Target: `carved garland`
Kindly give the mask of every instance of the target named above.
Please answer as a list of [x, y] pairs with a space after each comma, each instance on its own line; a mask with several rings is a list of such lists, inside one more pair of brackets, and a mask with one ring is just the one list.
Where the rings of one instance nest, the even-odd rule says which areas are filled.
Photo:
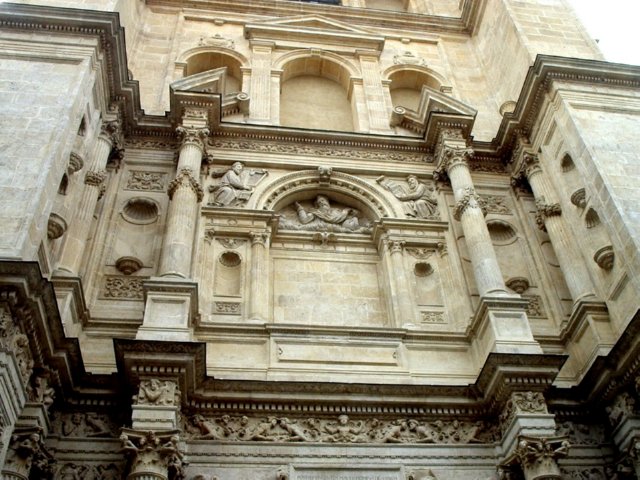
[[192, 170], [189, 168], [182, 168], [173, 180], [169, 183], [168, 192], [169, 197], [171, 201], [176, 190], [181, 187], [189, 187], [196, 195], [198, 203], [201, 202], [204, 196], [204, 192], [199, 182], [194, 177]]

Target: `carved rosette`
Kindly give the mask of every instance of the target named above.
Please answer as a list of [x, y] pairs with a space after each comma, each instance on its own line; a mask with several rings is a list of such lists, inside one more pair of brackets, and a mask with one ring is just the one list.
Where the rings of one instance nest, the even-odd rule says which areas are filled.
[[464, 193], [462, 197], [456, 204], [454, 208], [454, 219], [459, 221], [467, 208], [477, 208], [481, 209], [484, 217], [487, 213], [486, 207], [483, 201], [480, 197], [475, 191], [474, 187], [468, 187], [464, 189]]
[[106, 171], [88, 171], [85, 176], [84, 183], [91, 186], [100, 187], [106, 179], [107, 175]]
[[169, 183], [168, 192], [169, 198], [172, 199], [174, 194], [177, 189], [182, 187], [191, 188], [196, 195], [198, 202], [201, 202], [204, 196], [204, 192], [199, 182], [195, 178], [191, 169], [189, 168], [182, 168], [173, 180]]
[[525, 478], [530, 479], [542, 479], [551, 480], [556, 479], [561, 480], [562, 476], [556, 460], [567, 456], [570, 444], [566, 437], [537, 438], [535, 437], [521, 436], [518, 443], [515, 453], [515, 457], [520, 464], [525, 474]]
[[180, 149], [188, 145], [192, 145], [197, 147], [203, 152], [205, 148], [204, 141], [208, 136], [210, 132], [208, 128], [193, 128], [181, 126], [176, 127], [176, 133], [178, 136], [180, 143]]
[[554, 216], [558, 216], [562, 213], [560, 203], [549, 204], [545, 203], [544, 196], [536, 200], [536, 207], [537, 209], [535, 219], [536, 217], [536, 223], [541, 231], [546, 231], [545, 223], [547, 218]]
[[128, 479], [145, 480], [166, 480], [170, 478], [184, 478], [184, 455], [179, 446], [179, 437], [177, 431], [159, 432], [143, 432], [124, 428], [120, 439], [122, 443], [122, 450], [129, 459], [129, 472]]

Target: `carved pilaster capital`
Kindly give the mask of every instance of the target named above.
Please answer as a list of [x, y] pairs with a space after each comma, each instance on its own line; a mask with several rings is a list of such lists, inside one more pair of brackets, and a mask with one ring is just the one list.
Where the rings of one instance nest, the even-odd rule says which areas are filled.
[[530, 181], [531, 177], [543, 172], [538, 156], [536, 154], [529, 152], [523, 152], [521, 158], [521, 159], [514, 170], [511, 180], [511, 184], [514, 188], [518, 188]]
[[562, 479], [556, 459], [567, 457], [570, 446], [570, 443], [566, 437], [553, 437], [543, 438], [524, 436], [520, 436], [515, 452], [515, 456], [525, 473], [526, 478]]
[[559, 216], [562, 212], [561, 207], [559, 203], [547, 204], [544, 198], [545, 197], [541, 197], [536, 200], [536, 223], [542, 231], [546, 231], [545, 223], [547, 218], [554, 216]]
[[180, 143], [180, 150], [187, 145], [193, 145], [197, 147], [203, 152], [205, 148], [204, 141], [210, 133], [209, 128], [197, 128], [181, 126], [176, 127], [176, 133], [178, 136]]
[[170, 478], [184, 478], [184, 455], [179, 446], [179, 431], [155, 432], [149, 431], [145, 432], [129, 429], [124, 429], [120, 439], [122, 443], [122, 451], [129, 459], [130, 469], [128, 478], [141, 478], [157, 480], [166, 480]]
[[452, 167], [463, 165], [469, 168], [469, 159], [474, 155], [474, 150], [462, 144], [458, 144], [452, 145], [444, 142], [439, 148], [436, 157], [437, 171], [441, 177], [444, 172], [448, 175]]
[[103, 171], [88, 171], [85, 176], [84, 183], [91, 186], [100, 187], [106, 179], [107, 175], [106, 171], [102, 170]]
[[406, 243], [405, 241], [386, 239], [385, 238], [384, 243], [386, 247], [391, 254], [402, 253]]
[[454, 210], [454, 218], [459, 222], [464, 212], [469, 208], [479, 208], [486, 217], [487, 211], [483, 201], [480, 197], [475, 191], [474, 187], [468, 187], [464, 189], [464, 193], [462, 197], [456, 204]]
[[169, 183], [168, 190], [169, 199], [173, 199], [173, 196], [177, 189], [184, 187], [187, 188], [191, 188], [196, 195], [198, 202], [201, 202], [204, 196], [204, 192], [199, 182], [195, 178], [191, 169], [187, 168], [182, 168], [173, 180]]
[[250, 235], [252, 247], [254, 245], [260, 245], [266, 248], [269, 244], [270, 238], [270, 233], [263, 231], [261, 232], [251, 232]]
[[52, 478], [52, 473], [53, 459], [50, 453], [46, 449], [42, 440], [40, 427], [32, 427], [15, 431], [11, 437], [8, 451], [2, 471], [3, 478], [12, 479], [41, 478]]
[[116, 145], [121, 143], [120, 139], [122, 134], [122, 126], [120, 120], [116, 118], [116, 120], [104, 122], [101, 125], [100, 129], [99, 138], [100, 138], [108, 142], [112, 146]]
[[181, 402], [181, 393], [175, 381], [153, 378], [141, 380], [138, 393], [134, 398], [134, 404], [139, 405], [170, 406], [180, 406]]

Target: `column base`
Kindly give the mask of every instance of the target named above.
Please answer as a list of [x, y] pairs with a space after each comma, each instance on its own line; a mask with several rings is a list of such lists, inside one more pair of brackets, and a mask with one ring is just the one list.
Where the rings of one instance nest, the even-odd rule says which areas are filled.
[[481, 298], [480, 303], [475, 313], [467, 332], [473, 341], [473, 346], [477, 350], [479, 361], [484, 362], [490, 353], [527, 354], [543, 354], [542, 350], [539, 344], [533, 337], [526, 313], [527, 300], [517, 297], [492, 297], [486, 296]]
[[145, 302], [145, 311], [143, 321], [137, 332], [136, 339], [143, 340], [188, 341], [192, 340], [192, 327], [198, 318], [198, 293], [197, 284], [190, 281], [171, 278], [152, 278], [143, 283]]

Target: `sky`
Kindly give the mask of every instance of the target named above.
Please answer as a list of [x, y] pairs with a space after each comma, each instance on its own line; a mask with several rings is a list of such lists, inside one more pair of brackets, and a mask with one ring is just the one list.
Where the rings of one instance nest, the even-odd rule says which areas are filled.
[[599, 40], [599, 46], [607, 61], [640, 65], [640, 45], [638, 27], [638, 20], [640, 16], [640, 0], [568, 0], [578, 14], [592, 38]]

